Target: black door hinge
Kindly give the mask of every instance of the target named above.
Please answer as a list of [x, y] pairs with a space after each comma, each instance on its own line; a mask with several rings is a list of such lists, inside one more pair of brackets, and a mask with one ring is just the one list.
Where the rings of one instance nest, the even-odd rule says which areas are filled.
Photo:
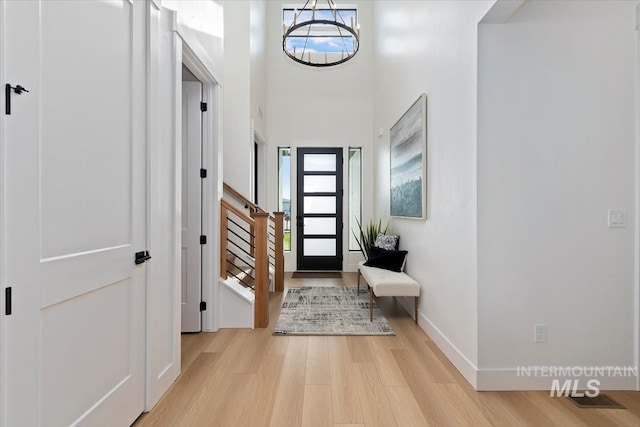
[[207, 236], [205, 235], [201, 235], [200, 238], [200, 244], [203, 245], [207, 243]]
[[203, 102], [200, 103], [200, 108], [202, 112], [206, 112], [207, 110], [207, 103]]
[[207, 170], [202, 168], [200, 170], [200, 178], [206, 178], [207, 176]]
[[148, 251], [143, 251], [135, 253], [135, 257], [134, 261], [136, 265], [142, 264], [143, 263], [150, 259], [151, 259], [151, 257]]
[[12, 314], [12, 289], [11, 287], [7, 287], [6, 289], [5, 287], [5, 313], [7, 316]]
[[207, 306], [206, 307], [206, 303], [205, 301], [201, 301], [200, 304], [200, 311], [205, 311]]

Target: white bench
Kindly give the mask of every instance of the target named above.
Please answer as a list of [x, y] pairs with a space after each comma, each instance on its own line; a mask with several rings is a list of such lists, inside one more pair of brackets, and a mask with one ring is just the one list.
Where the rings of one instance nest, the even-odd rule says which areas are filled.
[[360, 275], [364, 278], [369, 287], [370, 311], [370, 319], [372, 322], [373, 297], [386, 296], [403, 296], [414, 297], [415, 320], [416, 324], [418, 320], [418, 308], [420, 289], [419, 283], [403, 272], [397, 272], [364, 265], [364, 261], [359, 263], [357, 291], [359, 296], [360, 280]]

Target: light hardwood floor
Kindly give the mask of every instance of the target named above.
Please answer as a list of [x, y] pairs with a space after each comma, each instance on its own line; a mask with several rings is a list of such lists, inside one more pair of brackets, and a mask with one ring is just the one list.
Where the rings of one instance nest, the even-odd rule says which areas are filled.
[[[270, 327], [266, 329], [222, 329], [215, 333], [186, 334], [182, 336], [182, 374], [154, 409], [137, 420], [134, 426], [272, 426], [276, 427], [297, 426], [506, 426], [510, 427], [527, 426], [640, 426], [640, 392], [606, 392], [628, 409], [579, 409], [565, 398], [549, 397], [549, 392], [476, 392], [456, 370], [431, 340], [392, 298], [382, 298], [377, 301], [396, 332], [397, 336], [357, 337], [333, 336], [306, 337], [271, 336], [271, 330], [276, 322], [283, 294], [271, 294]], [[316, 285], [320, 286], [343, 285], [339, 279], [302, 280], [287, 278], [286, 286]], [[356, 274], [345, 273], [345, 285], [355, 286]]]

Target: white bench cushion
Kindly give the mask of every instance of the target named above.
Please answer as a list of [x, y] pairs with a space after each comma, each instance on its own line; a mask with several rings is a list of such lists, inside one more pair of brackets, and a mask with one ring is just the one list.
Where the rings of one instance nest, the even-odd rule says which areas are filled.
[[420, 293], [420, 285], [412, 278], [403, 272], [395, 272], [379, 268], [366, 266], [361, 262], [359, 266], [360, 272], [366, 281], [373, 290], [376, 296], [411, 296], [418, 297]]

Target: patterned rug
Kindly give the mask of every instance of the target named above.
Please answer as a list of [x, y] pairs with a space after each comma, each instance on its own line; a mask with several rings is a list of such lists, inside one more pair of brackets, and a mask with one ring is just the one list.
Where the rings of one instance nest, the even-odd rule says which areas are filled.
[[363, 292], [358, 296], [354, 287], [302, 287], [289, 289], [283, 303], [281, 311], [273, 332], [274, 335], [395, 335], [395, 333], [374, 302], [373, 323], [369, 319], [369, 293]]

